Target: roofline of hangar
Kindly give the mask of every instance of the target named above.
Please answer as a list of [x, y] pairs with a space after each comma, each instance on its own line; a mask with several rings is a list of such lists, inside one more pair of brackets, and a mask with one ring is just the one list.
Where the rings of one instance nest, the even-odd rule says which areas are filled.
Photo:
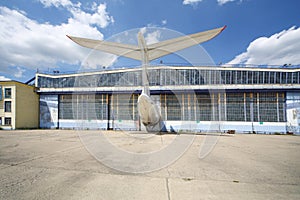
[[[299, 89], [253, 89], [230, 89], [222, 90], [218, 89], [212, 90], [204, 89], [206, 90], [175, 90], [177, 91], [171, 90], [163, 90], [165, 91], [157, 90], [151, 90], [151, 95], [170, 94], [176, 94], [174, 95], [181, 94], [206, 94], [227, 93], [225, 94], [234, 93], [251, 93], [272, 92], [299, 92]], [[55, 91], [47, 92], [43, 91], [37, 92], [41, 95], [62, 95], [69, 94], [74, 95], [83, 94], [81, 95], [89, 94], [93, 95], [100, 94], [141, 94], [142, 89], [138, 89], [130, 92], [122, 90], [123, 91], [70, 91]]]
[[[178, 69], [185, 70], [183, 69], [189, 70], [193, 69], [204, 70], [212, 70], [231, 71], [229, 70], [236, 71], [264, 71], [285, 72], [300, 72], [300, 68], [272, 68], [252, 67], [231, 67], [223, 66], [219, 67], [205, 66], [170, 66], [164, 65], [162, 66], [150, 66], [149, 65], [148, 70], [155, 69], [167, 69], [180, 70]], [[39, 73], [38, 71], [35, 76], [41, 76], [53, 78], [68, 77], [73, 77], [85, 75], [106, 74], [128, 72], [139, 71], [143, 69], [141, 67], [137, 67], [135, 68], [122, 68], [107, 70], [96, 71], [90, 72], [68, 73], [60, 74]]]
[[[181, 87], [175, 86], [150, 86], [151, 92], [155, 91], [163, 93], [166, 91], [198, 91], [196, 92], [205, 91], [242, 91], [240, 92], [247, 91], [300, 91], [300, 85], [292, 85], [294, 86], [288, 85], [279, 85], [281, 86], [273, 85], [259, 85], [255, 86], [251, 85], [213, 85], [209, 86], [205, 85], [199, 86], [200, 85], [179, 86]], [[75, 87], [67, 88], [40, 88], [37, 93], [89, 93], [87, 92], [96, 93], [126, 93], [134, 91], [141, 91], [143, 86], [124, 86], [122, 87], [93, 87], [89, 88], [83, 87], [73, 88]]]

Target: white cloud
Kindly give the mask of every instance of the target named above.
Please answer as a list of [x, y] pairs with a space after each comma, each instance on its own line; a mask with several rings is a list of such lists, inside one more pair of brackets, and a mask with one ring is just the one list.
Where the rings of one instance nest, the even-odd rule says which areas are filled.
[[217, 0], [217, 1], [219, 5], [223, 5], [230, 2], [237, 1], [235, 0]]
[[[23, 68], [32, 70], [37, 68], [42, 69], [57, 67], [57, 63], [76, 64], [85, 63], [84, 66], [90, 68], [95, 68], [98, 66], [108, 66], [115, 61], [116, 56], [100, 52], [95, 52], [96, 56], [87, 57], [91, 51], [76, 44], [67, 38], [66, 35], [71, 35], [103, 40], [103, 34], [98, 31], [97, 27], [105, 28], [114, 21], [112, 16], [107, 13], [105, 4], [93, 5], [97, 8], [94, 12], [90, 13], [85, 12], [80, 9], [80, 4], [74, 4], [68, 0], [40, 0], [46, 7], [53, 6], [57, 7], [61, 6], [66, 8], [72, 15], [67, 22], [58, 25], [54, 25], [47, 23], [40, 23], [27, 17], [25, 12], [11, 9], [4, 7], [0, 7], [0, 58], [0, 72], [7, 73], [12, 73], [10, 67], [15, 67], [22, 66]], [[14, 74], [17, 78], [23, 75], [22, 69]]]
[[148, 45], [156, 43], [160, 41], [159, 39], [161, 35], [161, 32], [158, 30], [151, 32], [146, 32], [148, 31], [147, 28], [148, 27], [144, 27], [140, 29], [140, 33], [141, 31], [143, 35], [144, 35], [147, 46]]
[[17, 71], [14, 71], [14, 75], [16, 78], [20, 78], [24, 75], [23, 74], [26, 70], [20, 67], [17, 67]]
[[0, 76], [0, 81], [9, 81], [12, 80], [4, 76]]
[[96, 11], [98, 8], [98, 4], [95, 2], [93, 2], [91, 8], [92, 11]]
[[248, 45], [247, 51], [237, 56], [231, 61], [227, 64], [251, 64], [274, 65], [278, 65], [289, 64], [296, 65], [300, 64], [300, 28], [292, 27], [290, 29], [284, 30], [269, 37], [261, 37], [255, 40]]
[[153, 44], [159, 42], [159, 39], [161, 34], [162, 33], [158, 30], [155, 31], [150, 33], [147, 33], [145, 38], [146, 42], [148, 45]]
[[[194, 6], [203, 1], [204, 0], [183, 0], [183, 4], [186, 5], [190, 5]], [[223, 5], [227, 3], [235, 1], [239, 1], [242, 2], [242, 0], [217, 0], [217, 2], [219, 5]]]
[[95, 24], [103, 28], [107, 27], [107, 25], [114, 22], [114, 20], [112, 16], [109, 16], [107, 12], [106, 11], [106, 4], [101, 4], [97, 6], [95, 6], [97, 7], [92, 9], [95, 9], [95, 13], [92, 14], [88, 13], [85, 12], [80, 9], [75, 7], [71, 9], [70, 10], [70, 11], [73, 15], [75, 19], [76, 20], [84, 24]]
[[109, 23], [113, 23], [114, 21], [113, 17], [108, 15], [107, 11], [106, 10], [106, 4], [98, 4], [94, 2], [92, 4], [90, 10], [94, 12], [95, 13], [88, 13], [81, 10], [81, 3], [74, 4], [69, 0], [39, 0], [45, 7], [49, 7], [53, 6], [56, 7], [60, 7], [60, 6], [65, 8], [71, 13], [72, 13], [74, 19], [84, 24], [90, 24], [90, 25], [94, 24], [100, 26], [101, 28], [105, 28]]
[[162, 25], [166, 25], [167, 24], [167, 20], [162, 20], [161, 24], [162, 22]]
[[45, 7], [49, 7], [53, 6], [58, 7], [60, 6], [65, 7], [70, 6], [74, 6], [72, 2], [69, 0], [39, 0]]
[[184, 0], [183, 3], [185, 5], [192, 5], [199, 4], [197, 3], [204, 1], [202, 0]]

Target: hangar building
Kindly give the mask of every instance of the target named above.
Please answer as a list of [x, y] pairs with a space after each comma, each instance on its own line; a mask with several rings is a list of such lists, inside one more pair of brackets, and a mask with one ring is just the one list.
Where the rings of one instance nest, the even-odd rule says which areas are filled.
[[[230, 67], [180, 66], [160, 66], [152, 66], [148, 68], [148, 76], [150, 84], [151, 94], [155, 101], [160, 107], [161, 114], [167, 130], [200, 132], [207, 131], [222, 131], [233, 130], [240, 132], [284, 133], [288, 132], [299, 133], [300, 109], [300, 68], [268, 67]], [[137, 111], [137, 99], [142, 89], [141, 68], [127, 68], [125, 69], [116, 69], [91, 72], [83, 72], [70, 74], [36, 73], [36, 83], [37, 91], [40, 95], [40, 128], [97, 129], [113, 130], [117, 129], [128, 130], [143, 130]]]

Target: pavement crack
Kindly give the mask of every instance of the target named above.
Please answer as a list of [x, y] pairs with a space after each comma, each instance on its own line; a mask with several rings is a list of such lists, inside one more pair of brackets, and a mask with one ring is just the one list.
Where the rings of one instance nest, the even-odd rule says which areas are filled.
[[171, 200], [170, 193], [169, 184], [169, 180], [170, 179], [166, 178], [166, 186], [167, 192], [168, 200]]
[[51, 158], [53, 156], [57, 155], [59, 153], [64, 153], [69, 151], [72, 150], [76, 149], [81, 148], [81, 144], [80, 146], [77, 146], [64, 149], [56, 151], [57, 152], [52, 153], [39, 156], [33, 157], [33, 158], [22, 161], [21, 162], [8, 164], [10, 166], [5, 167], [5, 168], [21, 165], [40, 159], [47, 158]]

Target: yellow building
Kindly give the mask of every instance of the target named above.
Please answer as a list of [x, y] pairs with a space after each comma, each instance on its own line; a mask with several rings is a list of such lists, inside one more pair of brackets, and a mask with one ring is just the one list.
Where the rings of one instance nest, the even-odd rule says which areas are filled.
[[20, 82], [14, 81], [0, 81], [0, 129], [10, 129], [33, 128], [39, 128], [39, 96], [35, 91], [35, 87]]

